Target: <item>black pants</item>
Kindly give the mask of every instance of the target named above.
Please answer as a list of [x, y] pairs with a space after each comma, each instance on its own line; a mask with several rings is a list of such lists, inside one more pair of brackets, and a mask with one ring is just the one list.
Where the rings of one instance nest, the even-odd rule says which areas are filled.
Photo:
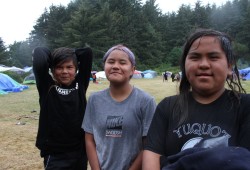
[[87, 170], [87, 158], [86, 153], [84, 153], [81, 151], [73, 151], [75, 152], [63, 153], [58, 154], [46, 155], [44, 158], [44, 166], [45, 170]]

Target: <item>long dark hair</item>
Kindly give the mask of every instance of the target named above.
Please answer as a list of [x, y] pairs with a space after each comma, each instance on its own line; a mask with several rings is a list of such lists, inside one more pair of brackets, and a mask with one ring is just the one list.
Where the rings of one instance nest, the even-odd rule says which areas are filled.
[[234, 55], [233, 56], [232, 43], [231, 38], [226, 34], [221, 32], [210, 29], [197, 29], [194, 33], [190, 35], [185, 44], [184, 43], [183, 51], [180, 63], [180, 67], [182, 74], [181, 80], [179, 88], [179, 94], [176, 101], [175, 106], [174, 104], [173, 117], [174, 119], [178, 120], [178, 125], [179, 125], [185, 121], [188, 117], [188, 95], [190, 91], [191, 87], [191, 86], [186, 76], [185, 67], [185, 63], [187, 55], [194, 41], [202, 37], [207, 36], [212, 36], [216, 37], [219, 41], [221, 45], [222, 49], [225, 53], [227, 60], [228, 64], [232, 65], [233, 69], [233, 75], [232, 77], [228, 77], [226, 81], [228, 86], [232, 91], [234, 95], [238, 100], [239, 102], [239, 94], [242, 93], [246, 93], [242, 86], [240, 82], [239, 74]]

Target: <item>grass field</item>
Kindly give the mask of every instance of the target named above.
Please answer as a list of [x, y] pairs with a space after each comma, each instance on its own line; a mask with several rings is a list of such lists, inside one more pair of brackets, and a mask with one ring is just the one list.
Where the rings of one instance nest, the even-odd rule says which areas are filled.
[[[18, 93], [12, 93], [5, 95], [0, 95], [0, 105], [1, 109], [0, 114], [0, 168], [2, 170], [42, 170], [43, 168], [42, 159], [40, 158], [39, 151], [35, 146], [35, 142], [37, 130], [39, 113], [38, 95], [35, 85], [30, 85], [28, 89], [22, 92]], [[169, 81], [163, 83], [161, 78], [157, 78], [155, 79], [132, 79], [131, 82], [133, 85], [144, 90], [156, 98], [157, 103], [165, 97], [171, 95], [177, 94], [178, 84], [174, 82]], [[91, 93], [100, 90], [104, 89], [108, 87], [108, 81], [103, 80], [98, 84], [93, 84], [91, 81], [87, 93], [87, 97]], [[247, 93], [250, 93], [250, 81], [242, 82], [243, 86], [247, 91]]]

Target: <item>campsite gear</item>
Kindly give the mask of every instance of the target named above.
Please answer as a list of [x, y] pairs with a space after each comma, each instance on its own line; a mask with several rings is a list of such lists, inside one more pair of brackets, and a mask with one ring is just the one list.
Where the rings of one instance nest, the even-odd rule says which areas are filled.
[[144, 74], [144, 78], [149, 79], [157, 77], [157, 72], [152, 70], [146, 70], [142, 72]]
[[24, 84], [36, 84], [36, 82], [35, 78], [34, 73], [31, 73], [31, 74], [25, 77], [23, 83]]
[[0, 72], [10, 71], [18, 73], [24, 73], [25, 71], [25, 70], [14, 66], [10, 67], [4, 66], [0, 66]]
[[[0, 90], [5, 92], [6, 95], [6, 93], [11, 92], [20, 92], [26, 89], [28, 89], [28, 86], [27, 85], [23, 85], [17, 82], [13, 79], [7, 75], [2, 73], [0, 73]], [[0, 92], [0, 94], [4, 94], [3, 92]]]
[[142, 72], [137, 70], [135, 70], [133, 74], [132, 78], [136, 79], [140, 79], [144, 77], [142, 77]]
[[97, 80], [98, 79], [102, 78], [100, 79], [106, 79], [106, 76], [104, 71], [100, 71], [96, 73]]
[[242, 78], [242, 80], [250, 80], [250, 67], [247, 68], [239, 70], [239, 72]]

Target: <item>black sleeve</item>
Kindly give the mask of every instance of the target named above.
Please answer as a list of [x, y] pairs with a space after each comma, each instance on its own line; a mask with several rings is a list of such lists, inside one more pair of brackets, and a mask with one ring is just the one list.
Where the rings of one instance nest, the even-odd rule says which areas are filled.
[[85, 48], [80, 48], [75, 50], [75, 51], [79, 65], [78, 63], [78, 70], [79, 70], [78, 74], [78, 78], [81, 83], [82, 83], [84, 88], [85, 88], [85, 93], [87, 89], [89, 84], [89, 78], [90, 80], [92, 66], [93, 54], [91, 48], [87, 47]]
[[51, 53], [50, 50], [44, 47], [38, 47], [34, 49], [32, 53], [33, 65], [33, 71], [35, 76], [37, 88], [40, 96], [42, 95], [40, 94], [45, 94], [45, 92], [48, 88], [49, 84], [49, 82], [53, 81], [53, 80], [49, 73], [49, 69], [51, 57]]
[[242, 115], [241, 114], [240, 129], [240, 146], [247, 148], [249, 151], [250, 149], [250, 104], [250, 94], [244, 94], [243, 96], [242, 94], [240, 112]]
[[168, 98], [165, 98], [158, 104], [152, 121], [148, 132], [146, 146], [145, 145], [145, 150], [149, 150], [153, 152], [157, 153], [161, 155], [164, 155], [166, 142], [166, 138], [168, 129], [168, 124], [167, 111], [170, 109], [167, 109], [169, 106]]

